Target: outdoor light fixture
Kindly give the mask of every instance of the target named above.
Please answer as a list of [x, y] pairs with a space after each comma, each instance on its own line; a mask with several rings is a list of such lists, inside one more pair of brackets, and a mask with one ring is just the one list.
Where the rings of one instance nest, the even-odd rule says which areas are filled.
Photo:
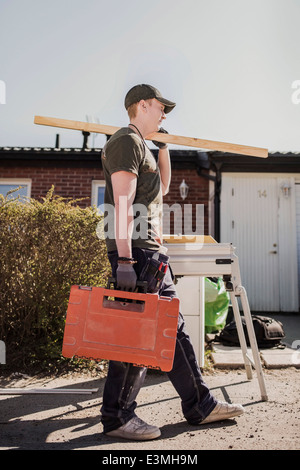
[[291, 186], [289, 182], [284, 182], [281, 186], [281, 190], [284, 197], [287, 198], [290, 196], [291, 190]]
[[183, 179], [179, 187], [180, 191], [180, 195], [183, 200], [187, 197], [188, 193], [189, 187], [185, 182], [185, 180]]

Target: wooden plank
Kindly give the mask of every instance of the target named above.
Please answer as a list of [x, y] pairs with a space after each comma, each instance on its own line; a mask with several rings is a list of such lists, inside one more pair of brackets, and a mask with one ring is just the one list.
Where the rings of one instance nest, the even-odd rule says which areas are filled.
[[[250, 146], [222, 142], [190, 137], [159, 133], [155, 132], [147, 136], [145, 140], [155, 140], [160, 142], [198, 148], [245, 155], [255, 157], [264, 158], [268, 158], [268, 149]], [[70, 120], [41, 116], [35, 116], [34, 121], [35, 124], [62, 128], [109, 135], [114, 134], [119, 128], [119, 127], [107, 125]]]
[[167, 235], [163, 235], [163, 242], [167, 244], [170, 243], [175, 243], [173, 244], [180, 243], [207, 243], [205, 244], [217, 243], [213, 237], [209, 235], [173, 235], [169, 234]]
[[97, 133], [108, 135], [114, 134], [120, 127], [98, 124], [71, 120], [39, 116], [35, 116], [34, 121], [35, 124], [56, 127], [88, 132]]

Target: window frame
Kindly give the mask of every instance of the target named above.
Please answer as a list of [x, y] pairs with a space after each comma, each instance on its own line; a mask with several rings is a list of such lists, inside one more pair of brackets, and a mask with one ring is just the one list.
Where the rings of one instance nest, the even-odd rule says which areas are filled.
[[0, 186], [3, 185], [8, 185], [25, 186], [27, 190], [26, 196], [24, 197], [31, 198], [31, 196], [32, 180], [29, 178], [2, 178], [4, 177], [0, 178]]
[[102, 180], [93, 180], [92, 183], [91, 201], [91, 205], [93, 206], [97, 206], [95, 207], [98, 208], [98, 203], [97, 199], [98, 195], [98, 188], [101, 187], [105, 188], [106, 184], [104, 179]]

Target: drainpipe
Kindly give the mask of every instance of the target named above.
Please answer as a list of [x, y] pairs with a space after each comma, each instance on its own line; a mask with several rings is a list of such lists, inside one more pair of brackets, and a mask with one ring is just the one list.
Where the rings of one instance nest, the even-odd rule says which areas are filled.
[[[222, 162], [214, 162], [210, 160], [207, 153], [200, 155], [200, 152], [197, 156], [197, 172], [198, 176], [205, 178], [214, 182], [214, 226], [215, 230], [214, 237], [217, 242], [220, 242], [220, 206], [221, 198], [220, 200], [221, 188], [221, 183], [222, 179], [221, 174]], [[215, 172], [215, 176], [203, 173], [203, 169], [211, 169], [212, 167]]]
[[215, 179], [214, 203], [214, 208], [215, 228], [215, 238], [217, 242], [220, 242], [220, 216], [221, 188], [222, 179], [221, 172], [222, 162], [217, 162], [219, 163], [214, 163], [215, 171], [216, 174]]

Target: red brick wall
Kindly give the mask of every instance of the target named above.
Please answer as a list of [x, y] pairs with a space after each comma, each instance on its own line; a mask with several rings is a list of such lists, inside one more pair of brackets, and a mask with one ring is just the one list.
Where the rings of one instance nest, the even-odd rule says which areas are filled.
[[[74, 166], [64, 164], [64, 166], [49, 162], [34, 162], [31, 166], [25, 161], [18, 162], [9, 160], [0, 162], [0, 178], [29, 178], [32, 180], [31, 193], [31, 197], [38, 198], [45, 195], [53, 184], [55, 187], [55, 194], [65, 197], [80, 198], [87, 198], [79, 204], [83, 207], [89, 206], [91, 203], [92, 180], [104, 180], [102, 168]], [[208, 180], [198, 176], [196, 170], [188, 169], [181, 170], [177, 169], [172, 169], [172, 178], [169, 192], [164, 198], [164, 203], [169, 205], [176, 204], [192, 204], [193, 220], [193, 232], [196, 227], [195, 217], [196, 213], [196, 204], [204, 204], [205, 218], [205, 234], [208, 234]], [[184, 178], [189, 188], [188, 197], [183, 202], [180, 196], [179, 186]], [[171, 233], [173, 233], [173, 224], [171, 224]]]
[[29, 178], [32, 180], [31, 187], [31, 198], [38, 198], [45, 195], [53, 184], [55, 187], [55, 194], [65, 197], [80, 198], [87, 198], [78, 204], [84, 207], [91, 205], [91, 196], [92, 180], [103, 180], [103, 171], [98, 168], [84, 168], [39, 166], [15, 166], [0, 164], [0, 178]]
[[[196, 204], [204, 204], [204, 233], [208, 235], [208, 210], [209, 188], [209, 184], [207, 179], [198, 176], [196, 170], [190, 169], [181, 170], [173, 169], [172, 172], [172, 178], [169, 193], [164, 198], [164, 203], [171, 205], [177, 203], [182, 205], [182, 214], [184, 214], [184, 208], [186, 204], [191, 204], [193, 217], [192, 222], [192, 228], [194, 232], [196, 228]], [[189, 187], [188, 196], [184, 201], [181, 199], [179, 187], [183, 179]], [[171, 233], [173, 233], [172, 229]]]

